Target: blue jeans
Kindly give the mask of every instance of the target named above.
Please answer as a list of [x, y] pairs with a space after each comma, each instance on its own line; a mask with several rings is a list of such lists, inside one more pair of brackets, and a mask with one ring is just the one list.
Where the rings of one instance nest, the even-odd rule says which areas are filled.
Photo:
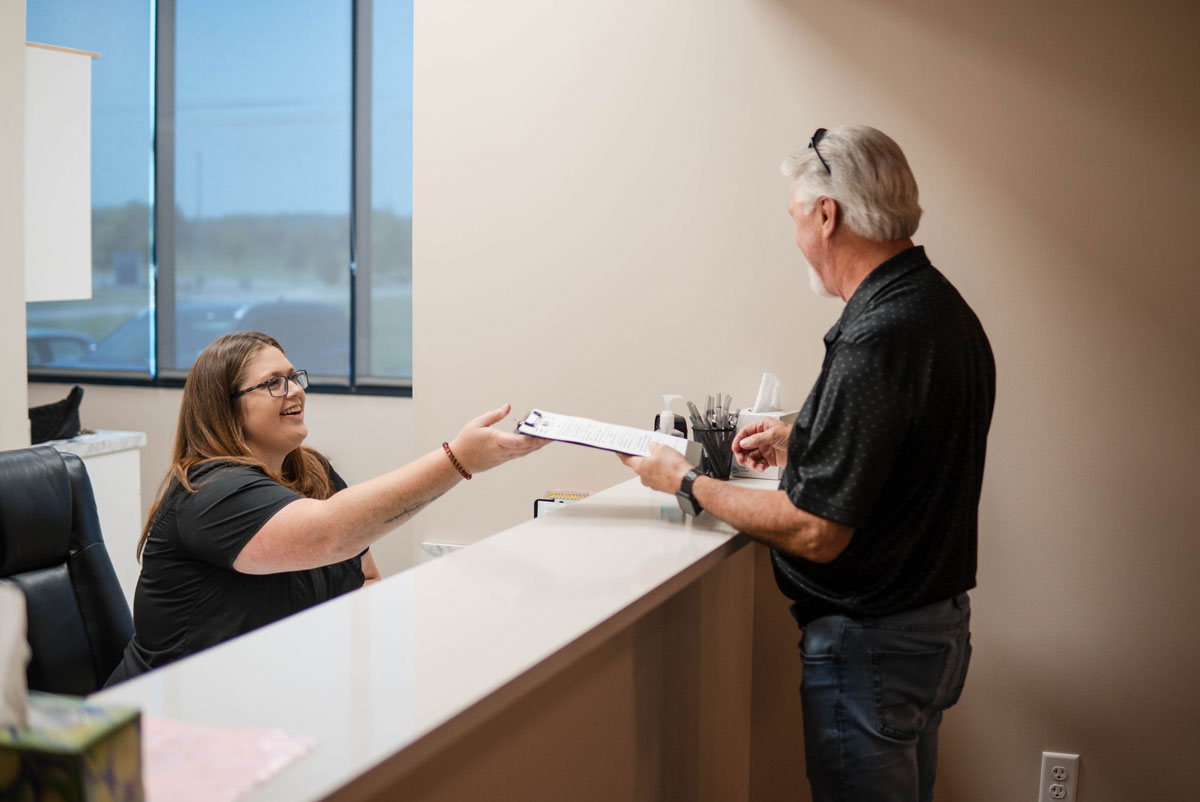
[[944, 711], [958, 700], [966, 677], [971, 653], [969, 628], [970, 608], [966, 593], [953, 599], [911, 611], [858, 620], [835, 614], [815, 619], [805, 627], [800, 645], [803, 668], [801, 690], [807, 771], [814, 802], [930, 802], [936, 769], [938, 728]]

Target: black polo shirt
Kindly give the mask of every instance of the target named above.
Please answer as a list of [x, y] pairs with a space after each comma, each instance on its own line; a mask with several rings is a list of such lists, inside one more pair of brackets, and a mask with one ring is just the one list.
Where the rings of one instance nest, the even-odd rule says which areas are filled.
[[920, 246], [896, 254], [869, 274], [850, 298], [837, 324], [825, 335], [826, 353], [822, 370], [794, 425], [780, 486], [798, 508], [855, 528], [849, 546], [832, 563], [820, 564], [773, 550], [776, 579], [783, 593], [796, 602], [792, 609], [801, 625], [819, 615], [838, 613], [861, 617], [912, 609], [956, 596], [975, 586], [978, 505], [995, 390], [995, 364], [988, 340], [976, 315], [946, 278], [932, 266]]
[[[301, 496], [270, 478], [263, 469], [235, 463], [209, 462], [192, 468], [188, 475], [195, 492], [190, 493], [174, 482], [159, 507], [144, 550], [133, 610], [135, 634], [107, 685], [119, 682], [233, 638], [362, 586], [361, 554], [344, 561], [312, 569], [259, 575], [237, 572], [232, 566], [243, 548], [274, 514]], [[336, 492], [347, 486], [340, 476], [328, 468]]]

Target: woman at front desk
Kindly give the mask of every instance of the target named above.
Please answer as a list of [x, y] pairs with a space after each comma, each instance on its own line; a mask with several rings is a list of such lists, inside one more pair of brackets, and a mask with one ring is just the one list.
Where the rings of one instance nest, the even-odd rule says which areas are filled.
[[293, 367], [278, 342], [263, 333], [241, 332], [218, 338], [198, 356], [185, 384], [171, 465], [138, 546], [142, 565], [134, 602], [135, 634], [107, 684], [120, 682], [380, 579], [368, 546], [470, 475], [534, 451], [548, 441], [490, 429], [508, 413], [507, 406], [469, 421], [452, 441], [399, 469], [349, 488], [320, 453], [302, 445], [308, 433], [304, 420], [306, 373]]

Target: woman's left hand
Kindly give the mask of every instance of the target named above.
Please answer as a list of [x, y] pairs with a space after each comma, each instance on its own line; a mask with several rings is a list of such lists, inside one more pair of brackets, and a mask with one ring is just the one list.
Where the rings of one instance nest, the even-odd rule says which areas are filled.
[[472, 473], [482, 472], [516, 458], [524, 456], [545, 446], [549, 440], [494, 429], [489, 427], [505, 418], [511, 410], [511, 406], [507, 404], [500, 408], [484, 414], [468, 422], [450, 444], [452, 451], [467, 472]]

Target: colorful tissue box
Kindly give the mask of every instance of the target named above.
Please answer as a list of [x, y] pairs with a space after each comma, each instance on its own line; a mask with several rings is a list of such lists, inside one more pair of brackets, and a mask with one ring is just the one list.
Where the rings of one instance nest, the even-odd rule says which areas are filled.
[[89, 704], [78, 698], [31, 692], [28, 697], [28, 725], [24, 727], [0, 727], [0, 800], [16, 802], [140, 802], [144, 799], [141, 762], [141, 712], [133, 708], [103, 707]]

